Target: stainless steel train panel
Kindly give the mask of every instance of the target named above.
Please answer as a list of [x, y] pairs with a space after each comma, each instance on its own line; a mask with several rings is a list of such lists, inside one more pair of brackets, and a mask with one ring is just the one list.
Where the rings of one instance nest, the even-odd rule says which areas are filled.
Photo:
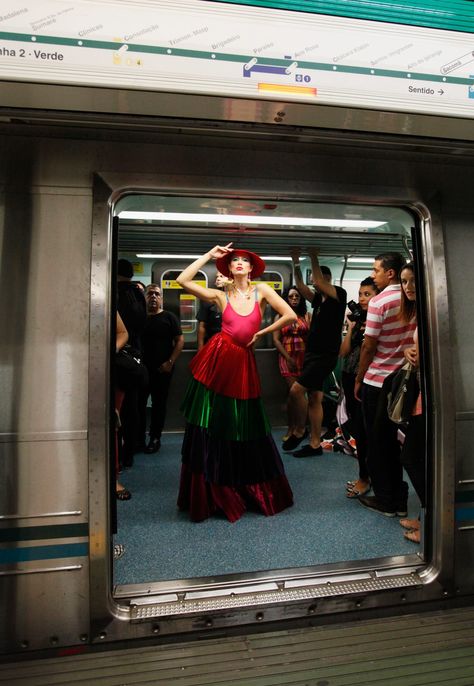
[[[72, 193], [63, 187], [60, 192], [57, 186], [53, 187], [27, 187], [20, 192], [8, 189], [6, 195], [2, 253], [1, 280], [3, 293], [1, 301], [2, 322], [12, 323], [1, 330], [0, 345], [4, 360], [1, 371], [2, 397], [0, 408], [0, 433], [24, 438], [31, 434], [87, 431], [87, 389], [84, 374], [88, 364], [89, 267], [83, 263], [84, 255], [90, 252], [90, 231], [83, 232], [90, 219], [90, 193]], [[9, 160], [14, 169], [16, 162]]]
[[84, 438], [76, 440], [58, 438], [62, 432], [58, 432], [45, 441], [44, 434], [30, 435], [28, 439], [0, 443], [1, 458], [0, 465], [0, 525], [10, 522], [16, 526], [22, 525], [28, 519], [28, 525], [36, 525], [63, 523], [83, 522], [88, 520], [88, 499], [87, 492], [84, 488], [88, 478], [87, 442]]
[[[21, 573], [0, 576], [0, 599], [4, 619], [1, 624], [0, 639], [4, 650], [19, 652], [31, 650], [51, 649], [66, 645], [78, 645], [89, 640], [90, 622], [87, 600], [88, 592], [88, 560], [87, 555], [82, 554], [54, 561], [31, 563], [25, 566]], [[85, 545], [78, 542], [77, 547]]]
[[36, 146], [25, 140], [9, 141], [4, 137], [2, 144], [1, 176], [4, 186], [1, 219], [0, 307], [2, 326], [0, 333], [1, 366], [0, 427], [0, 592], [7, 619], [2, 624], [2, 644], [13, 650], [47, 648], [57, 644], [77, 643], [89, 631], [89, 568], [87, 402], [86, 376], [89, 352], [90, 230], [91, 192], [81, 184], [70, 161], [65, 173], [65, 150], [55, 155], [55, 142], [42, 142], [47, 152], [41, 157]]

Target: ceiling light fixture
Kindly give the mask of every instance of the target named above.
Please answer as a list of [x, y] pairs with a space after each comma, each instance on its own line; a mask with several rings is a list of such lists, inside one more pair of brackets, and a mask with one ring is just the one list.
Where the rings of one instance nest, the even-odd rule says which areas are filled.
[[195, 260], [202, 256], [198, 254], [193, 255], [189, 254], [164, 254], [144, 253], [135, 254], [137, 258], [141, 258], [164, 259], [190, 259]]
[[351, 257], [347, 258], [347, 263], [371, 264], [372, 265], [374, 261], [374, 258], [354, 257]]
[[[136, 254], [136, 258], [162, 259], [198, 259], [201, 255], [172, 254], [168, 254], [160, 253], [162, 254], [150, 253], [140, 253]], [[263, 261], [271, 261], [290, 262], [292, 261], [291, 257], [275, 256], [262, 256]]]
[[125, 220], [158, 221], [195, 222], [225, 224], [254, 225], [284, 225], [341, 228], [376, 228], [386, 223], [385, 221], [339, 219], [304, 217], [233, 215], [229, 214], [223, 215], [196, 213], [157, 212], [123, 211], [118, 214], [120, 219]]

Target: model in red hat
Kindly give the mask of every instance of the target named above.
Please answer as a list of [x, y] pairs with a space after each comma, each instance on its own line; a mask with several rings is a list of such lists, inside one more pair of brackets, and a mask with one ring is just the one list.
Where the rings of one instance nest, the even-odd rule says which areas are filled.
[[[282, 461], [271, 434], [271, 429], [261, 401], [260, 383], [252, 345], [261, 337], [294, 321], [296, 316], [290, 306], [266, 283], [252, 283], [251, 279], [260, 276], [266, 267], [264, 262], [257, 254], [241, 249], [233, 249], [230, 242], [227, 246], [217, 246], [196, 260], [179, 275], [177, 282], [188, 292], [203, 300], [216, 304], [222, 312], [222, 329], [195, 356], [190, 365], [192, 378], [185, 395], [182, 408], [187, 421], [182, 450], [182, 466], [178, 505], [182, 510], [189, 510], [192, 521], [202, 521], [217, 511], [222, 511], [231, 523], [240, 518], [249, 505], [258, 508], [267, 516], [278, 513], [293, 504], [293, 495], [285, 474]], [[197, 273], [210, 259], [216, 260], [217, 269], [231, 280], [224, 291], [202, 286], [193, 281]], [[278, 320], [261, 330], [262, 315], [267, 303], [281, 316]]]

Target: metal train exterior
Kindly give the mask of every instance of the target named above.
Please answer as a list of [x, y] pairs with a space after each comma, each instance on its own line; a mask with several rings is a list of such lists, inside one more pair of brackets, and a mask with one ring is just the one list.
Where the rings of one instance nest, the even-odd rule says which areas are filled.
[[[472, 189], [474, 185], [474, 130], [471, 120], [313, 105], [87, 87], [4, 81], [0, 98], [1, 288], [2, 331], [0, 335], [2, 358], [0, 529], [2, 539], [0, 575], [2, 617], [1, 650], [6, 654], [147, 639], [258, 625], [287, 626], [293, 621], [325, 621], [332, 616], [352, 617], [365, 612], [417, 612], [458, 602], [471, 604], [474, 591], [474, 458], [472, 450], [474, 412], [472, 286]], [[124, 598], [113, 595], [109, 481], [110, 421], [110, 340], [112, 304], [113, 220], [117, 203], [129, 194], [281, 200], [405, 208], [414, 216], [416, 253], [425, 295], [423, 316], [425, 381], [429, 397], [429, 474], [431, 483], [424, 556], [327, 568], [274, 571], [232, 578], [171, 583], [159, 590], [152, 585]], [[197, 242], [205, 246], [207, 231], [201, 228]], [[173, 230], [165, 230], [163, 241], [173, 241]]]

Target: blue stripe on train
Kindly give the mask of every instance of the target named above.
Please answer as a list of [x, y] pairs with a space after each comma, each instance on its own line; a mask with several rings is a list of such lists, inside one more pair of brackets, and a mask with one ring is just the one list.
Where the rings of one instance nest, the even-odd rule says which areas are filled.
[[462, 507], [464, 508], [460, 508], [456, 509], [455, 517], [456, 521], [461, 521], [474, 520], [474, 507]]
[[27, 562], [31, 561], [77, 557], [87, 556], [89, 551], [89, 547], [87, 542], [83, 543], [77, 543], [58, 545], [53, 545], [30, 547], [22, 547], [7, 549], [0, 549], [0, 564], [10, 564], [18, 562]]

